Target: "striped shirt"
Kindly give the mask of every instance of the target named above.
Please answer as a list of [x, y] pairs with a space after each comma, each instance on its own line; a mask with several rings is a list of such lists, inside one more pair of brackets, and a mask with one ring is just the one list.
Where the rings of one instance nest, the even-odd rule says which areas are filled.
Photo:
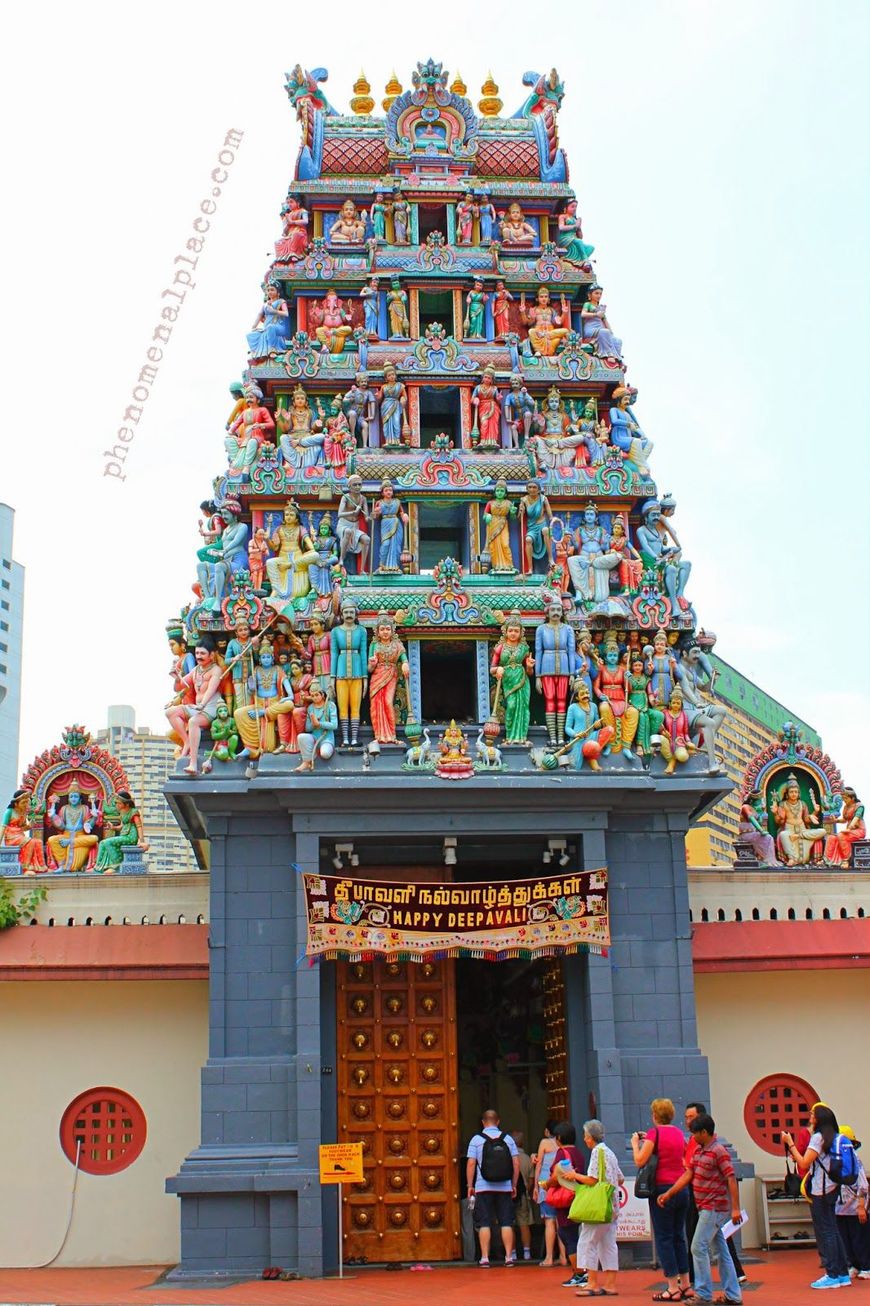
[[692, 1172], [692, 1184], [697, 1210], [729, 1211], [731, 1204], [727, 1181], [734, 1177], [734, 1170], [726, 1148], [714, 1138], [710, 1144], [704, 1147], [699, 1146], [687, 1163]]

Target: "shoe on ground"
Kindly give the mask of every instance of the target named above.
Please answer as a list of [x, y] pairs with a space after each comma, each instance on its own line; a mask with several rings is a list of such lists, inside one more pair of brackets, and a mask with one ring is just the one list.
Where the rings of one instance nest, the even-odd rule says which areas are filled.
[[481, 1257], [479, 1261], [479, 1268], [490, 1268], [490, 1262], [488, 1258]]
[[840, 1286], [851, 1286], [852, 1281], [851, 1276], [847, 1274], [844, 1276], [840, 1276], [839, 1280]]
[[587, 1286], [587, 1278], [586, 1274], [578, 1274], [576, 1273], [567, 1280], [563, 1282], [562, 1286], [575, 1288]]
[[836, 1289], [846, 1285], [851, 1285], [851, 1281], [847, 1278], [844, 1280], [826, 1274], [810, 1284], [811, 1288], [823, 1290], [830, 1289]]
[[505, 1262], [505, 1267], [507, 1268], [516, 1266], [516, 1255], [509, 1256], [511, 1257], [506, 1257]]
[[866, 1270], [862, 1270], [858, 1271], [857, 1277], [860, 1279], [870, 1279], [870, 1269]]

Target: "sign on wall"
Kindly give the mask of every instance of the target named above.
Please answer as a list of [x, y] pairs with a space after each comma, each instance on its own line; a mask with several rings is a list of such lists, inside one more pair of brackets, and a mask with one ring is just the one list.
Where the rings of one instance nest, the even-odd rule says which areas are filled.
[[610, 944], [606, 869], [599, 869], [562, 875], [502, 881], [443, 884], [383, 882], [347, 876], [304, 875], [308, 929], [306, 955], [316, 958], [357, 960], [370, 954], [413, 960], [436, 957], [466, 956], [493, 961], [572, 953], [581, 950], [600, 952]]
[[618, 1187], [619, 1209], [617, 1224], [617, 1241], [640, 1241], [648, 1240], [652, 1238], [649, 1200], [638, 1198], [634, 1191], [634, 1179], [627, 1179]]

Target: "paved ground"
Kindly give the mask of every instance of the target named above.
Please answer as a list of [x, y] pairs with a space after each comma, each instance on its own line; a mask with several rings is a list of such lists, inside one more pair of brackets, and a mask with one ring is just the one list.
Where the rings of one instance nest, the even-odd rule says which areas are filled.
[[[62, 1269], [37, 1271], [0, 1269], [0, 1306], [251, 1306], [277, 1302], [282, 1306], [391, 1306], [437, 1299], [437, 1306], [507, 1306], [552, 1306], [564, 1298], [565, 1306], [577, 1299], [570, 1290], [560, 1288], [563, 1273], [523, 1264], [514, 1270], [441, 1269], [428, 1272], [357, 1270], [343, 1282], [330, 1280], [291, 1282], [252, 1280], [242, 1284], [193, 1290], [167, 1286], [161, 1282], [163, 1267], [82, 1270]], [[771, 1254], [750, 1267], [750, 1281], [745, 1287], [747, 1306], [798, 1306], [819, 1301], [819, 1294], [807, 1286], [819, 1272], [814, 1251]], [[648, 1302], [661, 1283], [650, 1270], [620, 1273], [618, 1284], [620, 1302], [632, 1306]], [[845, 1301], [870, 1306], [870, 1281], [855, 1282]]]

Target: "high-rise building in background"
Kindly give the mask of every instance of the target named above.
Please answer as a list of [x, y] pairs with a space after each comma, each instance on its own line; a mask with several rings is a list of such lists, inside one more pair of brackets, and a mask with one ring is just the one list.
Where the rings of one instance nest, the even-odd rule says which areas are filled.
[[5, 803], [17, 785], [21, 684], [23, 604], [24, 598], [24, 568], [13, 560], [14, 509], [0, 502], [0, 803]]
[[174, 768], [174, 745], [163, 735], [153, 733], [146, 727], [136, 728], [135, 711], [130, 705], [113, 705], [108, 708], [107, 727], [98, 733], [98, 742], [117, 758], [127, 773], [132, 794], [142, 818], [144, 836], [149, 848], [145, 855], [149, 870], [153, 872], [172, 872], [197, 870], [196, 862], [190, 845], [183, 835], [163, 795], [164, 783]]
[[748, 762], [771, 743], [775, 743], [784, 724], [789, 721], [799, 728], [805, 742], [819, 748], [822, 739], [812, 727], [721, 659], [714, 655], [711, 659], [717, 674], [712, 698], [728, 707], [728, 712], [717, 736], [718, 750], [728, 775], [734, 782], [735, 788], [715, 805], [688, 834], [686, 839], [687, 861], [690, 866], [732, 865], [734, 860], [733, 842], [738, 837], [741, 785]]

